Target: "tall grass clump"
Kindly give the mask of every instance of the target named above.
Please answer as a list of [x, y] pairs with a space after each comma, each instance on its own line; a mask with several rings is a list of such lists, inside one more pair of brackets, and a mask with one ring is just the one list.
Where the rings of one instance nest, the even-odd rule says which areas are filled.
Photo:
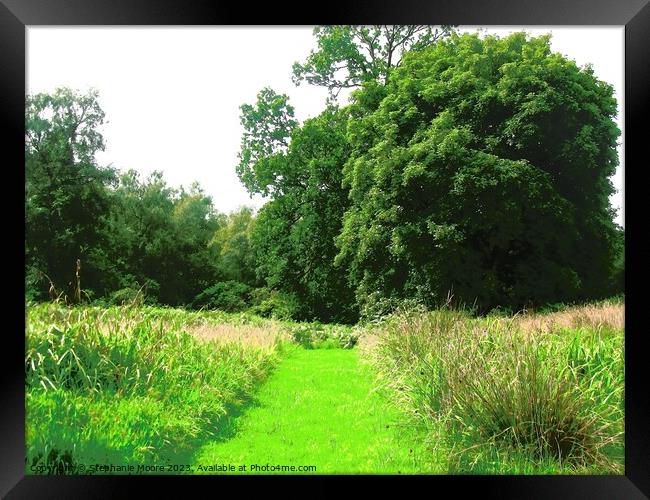
[[450, 472], [525, 473], [586, 472], [622, 473], [624, 360], [622, 321], [618, 320], [618, 309], [614, 321], [603, 321], [604, 315], [582, 307], [562, 312], [555, 322], [552, 317], [472, 318], [461, 311], [449, 310], [402, 313], [388, 318], [361, 338], [366, 350], [397, 405], [422, 421], [444, 426], [450, 460]]
[[67, 472], [79, 464], [102, 463], [106, 464], [157, 463], [186, 451], [192, 442], [217, 430], [220, 419], [232, 405], [239, 404], [248, 397], [274, 364], [280, 340], [276, 334], [266, 342], [248, 342], [239, 338], [213, 338], [204, 340], [192, 334], [189, 326], [210, 323], [198, 313], [153, 308], [115, 307], [106, 309], [87, 307], [66, 308], [55, 304], [42, 304], [28, 307], [26, 341], [27, 472]]

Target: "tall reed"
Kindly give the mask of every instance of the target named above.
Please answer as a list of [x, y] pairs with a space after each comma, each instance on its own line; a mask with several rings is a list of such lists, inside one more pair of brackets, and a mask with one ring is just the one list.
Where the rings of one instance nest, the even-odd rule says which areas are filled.
[[547, 320], [524, 321], [520, 318], [472, 318], [460, 311], [446, 310], [404, 313], [391, 317], [362, 337], [366, 350], [397, 404], [424, 421], [441, 423], [448, 429], [449, 447], [465, 457], [495, 447], [535, 463], [557, 463], [557, 470], [595, 470], [617, 472], [622, 470], [621, 450], [623, 445], [623, 331], [612, 327], [611, 323], [586, 322], [587, 312], [577, 307], [572, 313], [578, 327], [566, 327], [569, 312], [562, 312], [562, 326]]

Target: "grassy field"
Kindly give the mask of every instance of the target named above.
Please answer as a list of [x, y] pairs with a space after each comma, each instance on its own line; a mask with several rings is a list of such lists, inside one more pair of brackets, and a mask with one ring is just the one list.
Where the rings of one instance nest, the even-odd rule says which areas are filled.
[[[473, 318], [461, 311], [405, 312], [362, 327], [283, 322], [242, 314], [149, 307], [64, 307], [54, 304], [30, 305], [27, 309], [26, 355], [27, 473], [291, 473], [486, 474], [623, 473], [624, 304], [607, 302], [549, 313]], [[79, 470], [96, 464], [130, 465], [135, 469]], [[275, 470], [276, 466], [315, 466], [315, 470]], [[136, 469], [143, 464], [162, 466], [145, 470]]]

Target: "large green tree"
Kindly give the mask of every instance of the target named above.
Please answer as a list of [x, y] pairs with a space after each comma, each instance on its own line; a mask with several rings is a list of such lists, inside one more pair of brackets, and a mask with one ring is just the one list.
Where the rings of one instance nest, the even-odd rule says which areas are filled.
[[256, 282], [255, 264], [251, 238], [252, 229], [255, 218], [253, 210], [248, 207], [241, 207], [223, 218], [223, 222], [210, 241], [209, 246], [217, 252], [217, 261], [218, 273], [221, 279], [239, 282], [253, 286]]
[[114, 172], [106, 168], [100, 168], [95, 161], [95, 154], [104, 148], [103, 138], [99, 130], [104, 120], [104, 113], [99, 105], [97, 93], [93, 91], [83, 94], [61, 87], [51, 94], [42, 93], [26, 96], [25, 125], [25, 203], [27, 290], [29, 295], [40, 298], [46, 297], [49, 285], [48, 278], [62, 292], [72, 297], [78, 294], [76, 277], [77, 259], [81, 261], [83, 281], [82, 287], [93, 289], [101, 286], [102, 271], [90, 256], [102, 245], [101, 230], [109, 210], [106, 186], [114, 181]]
[[606, 295], [614, 261], [616, 232], [609, 197], [613, 190], [610, 179], [617, 165], [616, 140], [619, 133], [615, 123], [616, 105], [611, 86], [595, 78], [590, 67], [582, 68], [550, 50], [549, 37], [531, 38], [520, 32], [504, 39], [458, 34], [425, 49], [407, 54], [383, 89], [369, 82], [354, 98], [364, 112], [349, 128], [352, 154], [345, 167], [345, 182], [350, 188], [351, 203], [339, 241], [338, 264], [348, 269], [361, 307], [379, 298], [415, 298], [431, 306], [442, 301], [451, 292], [461, 301], [486, 309], [499, 305], [517, 307], [532, 303], [578, 299]]
[[166, 304], [177, 305], [190, 303], [196, 295], [219, 279], [218, 265], [219, 253], [210, 243], [215, 234], [225, 223], [224, 217], [214, 210], [211, 199], [195, 183], [189, 190], [169, 188], [160, 172], [155, 172], [142, 182], [136, 171], [128, 171], [120, 176], [119, 185], [111, 193], [111, 211], [108, 225], [105, 230], [108, 243], [104, 252], [111, 265], [108, 273], [111, 277], [110, 290], [146, 287], [146, 292], [149, 297]]
[[[255, 163], [250, 170], [254, 175], [248, 179], [241, 174], [242, 180], [251, 192], [263, 190], [272, 193], [272, 199], [261, 209], [253, 228], [252, 239], [255, 250], [258, 276], [270, 288], [279, 290], [295, 297], [300, 305], [298, 315], [303, 318], [331, 321], [352, 321], [356, 316], [352, 294], [346, 280], [345, 272], [331, 265], [336, 254], [335, 237], [339, 234], [343, 214], [348, 205], [347, 190], [342, 187], [342, 167], [349, 154], [347, 135], [347, 112], [329, 106], [321, 115], [291, 129], [291, 134], [287, 138], [287, 148]], [[241, 108], [244, 114], [252, 107]]]
[[[347, 187], [342, 185], [343, 166], [351, 152], [348, 134], [350, 108], [338, 109], [331, 100], [322, 115], [299, 126], [287, 97], [265, 87], [258, 95], [256, 104], [241, 106], [241, 123], [244, 129], [237, 173], [249, 192], [270, 196], [271, 200], [262, 209], [254, 226], [253, 240], [256, 253], [258, 278], [263, 278], [269, 287], [280, 290], [294, 297], [301, 306], [299, 314], [305, 318], [317, 318], [323, 320], [352, 321], [358, 316], [352, 290], [346, 278], [346, 270], [332, 265], [337, 251], [335, 240], [341, 229], [342, 216], [349, 204]], [[328, 88], [331, 98], [335, 99], [341, 89], [374, 84], [379, 95], [392, 71], [399, 66], [404, 52], [421, 50], [449, 34], [452, 27], [408, 26], [320, 26], [313, 29], [319, 48], [312, 52], [304, 63], [296, 63], [293, 67], [293, 77], [296, 85], [303, 81]], [[364, 115], [364, 104], [358, 103], [352, 112]]]
[[295, 175], [287, 175], [287, 166], [283, 159], [289, 145], [291, 134], [298, 123], [294, 116], [294, 110], [288, 101], [288, 96], [276, 93], [273, 89], [267, 87], [258, 92], [256, 104], [243, 104], [240, 108], [240, 122], [243, 128], [243, 132], [239, 157], [240, 161], [236, 169], [239, 178], [250, 193], [260, 193], [266, 195], [277, 193], [281, 194], [284, 189], [290, 189]]

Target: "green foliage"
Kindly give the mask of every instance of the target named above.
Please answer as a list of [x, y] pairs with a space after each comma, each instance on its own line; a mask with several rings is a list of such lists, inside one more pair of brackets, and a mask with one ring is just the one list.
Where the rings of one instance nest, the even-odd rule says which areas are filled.
[[476, 305], [481, 312], [500, 306], [519, 309], [529, 304], [603, 297], [608, 294], [613, 258], [614, 227], [609, 199], [612, 189], [610, 178], [617, 164], [616, 139], [619, 133], [613, 120], [617, 109], [611, 86], [596, 79], [589, 68], [581, 68], [559, 55], [550, 53], [548, 37], [528, 39], [522, 32], [503, 39], [456, 34], [422, 50], [408, 53], [393, 73], [384, 91], [377, 93], [376, 86], [368, 85], [354, 93], [358, 119], [348, 129], [352, 153], [344, 167], [344, 184], [348, 186], [351, 204], [345, 214], [336, 263], [347, 269], [362, 310], [376, 293], [388, 299], [414, 299], [431, 308], [441, 304], [450, 293], [454, 300]]
[[42, 279], [42, 275], [40, 271], [34, 267], [28, 264], [25, 275], [25, 298], [27, 303], [35, 302], [42, 297], [41, 283]]
[[312, 331], [310, 325], [300, 325], [291, 332], [291, 336], [292, 340], [303, 347], [312, 348]]
[[413, 311], [420, 311], [424, 310], [423, 305], [415, 299], [404, 299], [383, 297], [378, 293], [372, 293], [367, 298], [360, 312], [360, 318], [365, 323], [375, 323], [380, 322], [387, 317], [398, 312]]
[[111, 293], [108, 299], [108, 303], [115, 305], [125, 305], [130, 304], [139, 305], [142, 303], [140, 290], [134, 288], [130, 288], [126, 287], [128, 288], [123, 288]]
[[294, 129], [288, 150], [275, 158], [279, 176], [274, 188], [272, 199], [263, 206], [256, 219], [251, 236], [259, 280], [264, 278], [267, 286], [298, 298], [299, 306], [295, 312], [296, 319], [351, 322], [356, 318], [352, 291], [347, 284], [344, 270], [332, 266], [336, 254], [335, 237], [340, 232], [342, 216], [348, 204], [347, 191], [341, 186], [343, 165], [349, 154], [346, 136], [348, 119], [346, 112], [330, 106], [320, 116], [305, 121], [303, 125]]
[[246, 206], [226, 216], [221, 226], [214, 234], [208, 245], [211, 251], [215, 251], [218, 263], [217, 270], [218, 274], [224, 279], [238, 281], [249, 284], [256, 283], [254, 254], [251, 242], [251, 235], [254, 219], [254, 211]]
[[[67, 89], [60, 89], [51, 95], [41, 94], [26, 97], [26, 299], [37, 301], [49, 298], [71, 301], [78, 297], [85, 301], [107, 304], [131, 303], [141, 291], [143, 301], [173, 305], [189, 305], [197, 295], [217, 281], [235, 280], [253, 286], [256, 280], [250, 237], [253, 213], [245, 207], [231, 215], [220, 214], [213, 207], [211, 200], [196, 182], [189, 189], [169, 187], [159, 171], [143, 179], [133, 170], [120, 173], [98, 167], [93, 156], [105, 146], [99, 130], [104, 118], [96, 91], [82, 95]], [[82, 289], [77, 292], [76, 262], [81, 261], [80, 283]]]
[[209, 244], [224, 222], [224, 216], [214, 210], [211, 200], [196, 183], [187, 191], [182, 188], [178, 190], [168, 187], [160, 172], [155, 172], [142, 182], [136, 172], [128, 171], [120, 176], [118, 186], [111, 192], [112, 206], [106, 235], [110, 243], [104, 246], [102, 255], [95, 256], [106, 260], [107, 289], [139, 288], [138, 284], [148, 283], [147, 295], [160, 302], [172, 305], [189, 304], [194, 297], [218, 278], [218, 252]]
[[614, 247], [615, 257], [613, 265], [613, 269], [611, 279], [610, 293], [615, 294], [623, 294], [625, 289], [625, 233], [623, 227], [616, 227], [616, 235], [614, 241]]
[[346, 325], [323, 324], [316, 322], [299, 324], [291, 329], [290, 333], [292, 340], [303, 347], [308, 349], [317, 348], [342, 348], [346, 349], [353, 348], [358, 343], [358, 331]]
[[[59, 89], [54, 93], [28, 96], [26, 103], [26, 296], [31, 300], [60, 297], [67, 300], [77, 297], [115, 303], [130, 299], [143, 286], [147, 300], [177, 305], [190, 303], [197, 294], [219, 278], [222, 269], [228, 267], [229, 273], [248, 280], [252, 276], [251, 263], [245, 260], [251, 252], [239, 246], [235, 236], [221, 263], [219, 253], [209, 245], [226, 218], [214, 210], [212, 203], [196, 183], [188, 191], [172, 189], [166, 185], [161, 173], [155, 172], [143, 182], [133, 170], [116, 176], [114, 170], [98, 168], [93, 155], [105, 146], [99, 130], [104, 118], [96, 92], [80, 95], [68, 89]], [[78, 258], [81, 263], [80, 281], [81, 290], [77, 291], [76, 264]]]
[[311, 53], [303, 64], [296, 62], [293, 66], [293, 81], [298, 86], [304, 79], [310, 84], [327, 87], [331, 97], [336, 98], [341, 89], [346, 88], [357, 87], [368, 81], [379, 81], [385, 83], [391, 70], [399, 65], [403, 52], [420, 50], [452, 32], [451, 26], [438, 27], [422, 25], [383, 26], [316, 26], [313, 31], [319, 48]]
[[[342, 88], [356, 87], [351, 104], [341, 108], [329, 103], [320, 115], [299, 124], [287, 97], [264, 87], [254, 103], [240, 106], [243, 131], [237, 174], [249, 192], [270, 198], [257, 214], [246, 207], [227, 215], [218, 213], [199, 184], [177, 189], [168, 186], [159, 171], [142, 180], [135, 171], [119, 173], [97, 165], [94, 155], [105, 147], [100, 131], [104, 118], [96, 91], [83, 95], [67, 89], [26, 97], [26, 300], [56, 300], [112, 304], [133, 300], [141, 287], [146, 301], [176, 306], [197, 304], [239, 311], [251, 306], [258, 315], [342, 323], [378, 319], [400, 308], [435, 308], [449, 301], [472, 305], [476, 312], [515, 311], [559, 302], [574, 303], [624, 292], [624, 231], [613, 223], [611, 176], [617, 167], [616, 103], [611, 85], [598, 80], [589, 66], [583, 68], [550, 50], [549, 37], [530, 38], [522, 32], [503, 38], [456, 34], [450, 27], [404, 26], [321, 26], [313, 30], [319, 47], [294, 68], [294, 81], [326, 86], [332, 95]], [[268, 297], [249, 298], [252, 289], [268, 289]]]
[[240, 118], [241, 124], [244, 128], [239, 156], [240, 162], [236, 170], [239, 177], [246, 188], [252, 193], [261, 193], [266, 194], [278, 188], [273, 184], [281, 178], [282, 173], [278, 171], [277, 159], [288, 146], [290, 134], [298, 122], [294, 118], [294, 108], [288, 104], [288, 96], [277, 94], [268, 87], [260, 91], [257, 96], [257, 101], [255, 105], [244, 104], [240, 107], [241, 113]]
[[246, 310], [249, 304], [249, 296], [251, 289], [248, 285], [235, 281], [224, 281], [216, 284], [206, 289], [195, 298], [194, 303], [194, 307], [204, 307], [210, 309], [217, 309], [229, 312], [236, 312]]
[[297, 316], [300, 306], [295, 296], [291, 294], [287, 294], [279, 291], [266, 288], [259, 288], [252, 291], [250, 295], [252, 305], [249, 310], [250, 313], [268, 318], [273, 318], [281, 320], [289, 320]]
[[104, 149], [103, 138], [99, 131], [104, 119], [104, 113], [99, 105], [97, 92], [91, 91], [86, 94], [80, 94], [61, 87], [52, 94], [39, 94], [26, 96], [25, 123], [25, 224], [26, 228], [25, 241], [26, 265], [29, 270], [27, 286], [30, 297], [41, 299], [46, 298], [52, 282], [60, 291], [70, 297], [75, 296], [75, 272], [77, 259], [82, 259], [84, 287], [95, 288], [101, 281], [101, 269], [91, 256], [103, 244], [102, 229], [109, 210], [106, 188], [115, 178], [112, 169], [99, 168], [94, 159], [95, 153]]

